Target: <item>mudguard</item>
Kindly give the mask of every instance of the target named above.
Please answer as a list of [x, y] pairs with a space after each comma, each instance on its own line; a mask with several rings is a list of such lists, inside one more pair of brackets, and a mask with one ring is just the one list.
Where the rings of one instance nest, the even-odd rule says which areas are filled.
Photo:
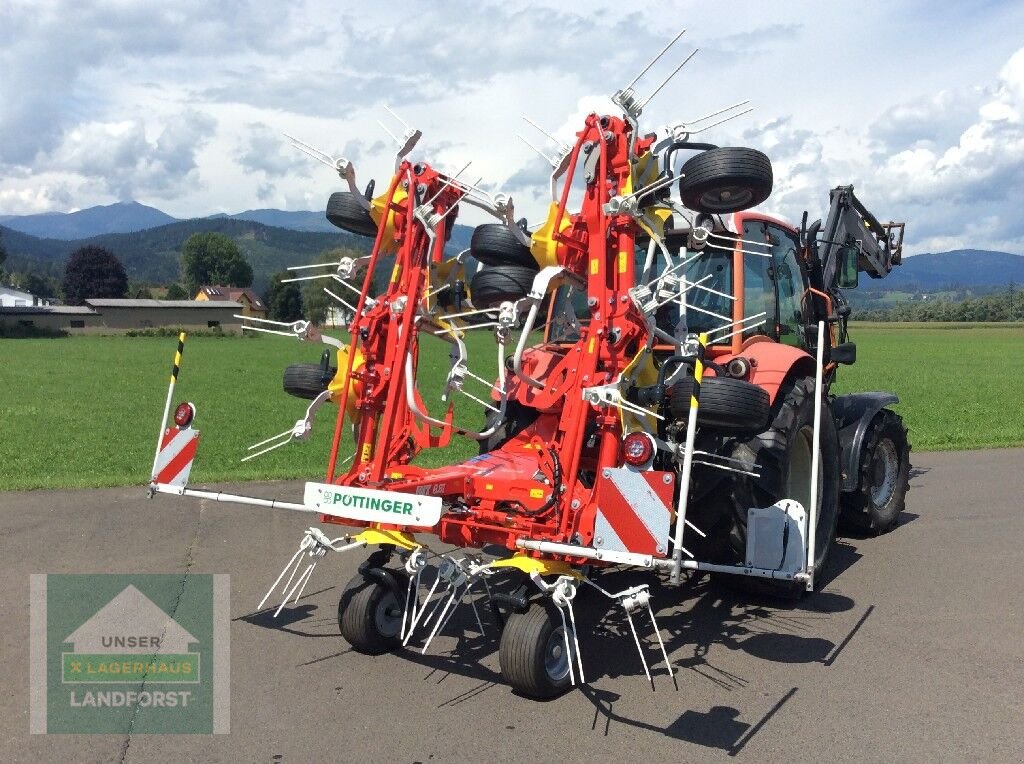
[[877, 413], [887, 406], [899, 402], [898, 395], [886, 392], [862, 392], [835, 397], [832, 403], [832, 410], [838, 431], [841, 453], [840, 461], [841, 473], [841, 491], [846, 492], [856, 491], [860, 467], [860, 458], [864, 443], [865, 435], [871, 422]]

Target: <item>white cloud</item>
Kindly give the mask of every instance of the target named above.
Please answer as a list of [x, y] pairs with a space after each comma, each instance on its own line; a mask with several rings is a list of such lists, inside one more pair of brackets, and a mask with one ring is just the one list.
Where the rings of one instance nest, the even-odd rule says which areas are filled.
[[[697, 0], [670, 0], [657, 10], [624, 8], [614, 0], [517, 0], [346, 6], [321, 0], [299, 0], [284, 5], [245, 0], [211, 4], [203, 0], [6, 0], [0, 42], [0, 214], [70, 209], [132, 196], [182, 217], [265, 206], [317, 209], [339, 184], [337, 176], [292, 150], [280, 135], [286, 131], [357, 164], [361, 186], [374, 176], [382, 187], [390, 171], [393, 145], [376, 124], [386, 103], [425, 133], [416, 155], [450, 169], [474, 160], [469, 175], [515, 193], [518, 213], [535, 220], [546, 211], [548, 168], [513, 135], [520, 131], [540, 145], [545, 139], [518, 120], [524, 112], [569, 142], [589, 109], [610, 110], [606, 96], [629, 80], [672, 35], [675, 23], [691, 27], [682, 40], [637, 86], [644, 94], [696, 46], [702, 51], [644, 112], [643, 129], [702, 114], [747, 97], [758, 107], [755, 114], [700, 136], [712, 142], [760, 147], [773, 158], [777, 189], [766, 207], [790, 219], [824, 213], [829, 187], [848, 182], [879, 216], [907, 218], [910, 250], [955, 246], [1004, 247], [1024, 252], [1024, 223], [1018, 222], [1024, 184], [1024, 57], [1013, 31], [1024, 25], [1024, 6], [884, 3], [831, 4], [794, 0], [783, 7], [746, 0], [722, 0], [712, 18]], [[871, 19], [871, 44], [865, 44], [864, 19]], [[459, 222], [479, 222], [468, 211]]]

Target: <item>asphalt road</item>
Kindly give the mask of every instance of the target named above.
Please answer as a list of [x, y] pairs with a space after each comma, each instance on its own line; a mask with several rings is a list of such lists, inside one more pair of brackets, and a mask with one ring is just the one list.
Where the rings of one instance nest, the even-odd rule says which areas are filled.
[[[1024, 759], [1024, 611], [1022, 479], [1024, 450], [917, 454], [907, 509], [895, 531], [878, 539], [843, 539], [825, 589], [793, 605], [745, 599], [702, 581], [677, 588], [653, 585], [658, 616], [677, 675], [678, 691], [662, 667], [655, 668], [656, 693], [647, 684], [625, 622], [596, 599], [585, 608], [583, 651], [590, 686], [547, 703], [513, 695], [498, 673], [496, 631], [485, 618], [483, 636], [465, 607], [425, 656], [413, 650], [373, 658], [351, 652], [338, 634], [335, 614], [339, 591], [366, 553], [332, 556], [319, 566], [301, 603], [275, 620], [253, 608], [291, 553], [311, 518], [296, 513], [163, 497], [148, 501], [140, 488], [0, 494], [0, 583], [0, 757], [1, 761], [358, 761], [362, 762], [827, 760], [834, 761], [1019, 761]], [[28, 688], [29, 574], [63, 572], [229, 573], [231, 577], [231, 733], [219, 736], [105, 735], [29, 735]], [[263, 484], [252, 492], [296, 500], [302, 492], [293, 484]], [[616, 574], [608, 586], [629, 583], [631, 576]], [[652, 641], [654, 633], [640, 619], [640, 634]]]

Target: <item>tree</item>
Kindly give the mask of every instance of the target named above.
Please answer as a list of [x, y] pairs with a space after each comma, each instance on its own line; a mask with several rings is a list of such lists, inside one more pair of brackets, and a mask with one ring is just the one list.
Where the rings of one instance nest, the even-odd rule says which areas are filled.
[[193, 298], [201, 285], [219, 285], [237, 287], [247, 287], [251, 285], [254, 277], [253, 269], [232, 240], [223, 234], [209, 232], [194, 234], [187, 239], [182, 247], [182, 274], [186, 289]]
[[165, 297], [166, 300], [187, 300], [192, 298], [195, 294], [189, 295], [178, 283], [173, 283], [168, 288]]
[[65, 268], [62, 289], [65, 301], [72, 305], [82, 305], [87, 298], [123, 298], [127, 290], [128, 280], [122, 264], [112, 253], [100, 247], [92, 246], [85, 246], [72, 253]]
[[0, 265], [2, 265], [6, 259], [7, 253], [2, 240], [2, 234], [0, 234]]
[[19, 277], [19, 282], [25, 290], [38, 297], [45, 298], [52, 298], [56, 296], [59, 285], [51, 277], [34, 272], [27, 272]]
[[285, 272], [274, 275], [271, 286], [264, 299], [269, 308], [270, 318], [285, 322], [292, 322], [303, 318], [303, 303], [301, 291], [295, 283], [282, 283], [282, 279], [291, 277], [290, 273]]

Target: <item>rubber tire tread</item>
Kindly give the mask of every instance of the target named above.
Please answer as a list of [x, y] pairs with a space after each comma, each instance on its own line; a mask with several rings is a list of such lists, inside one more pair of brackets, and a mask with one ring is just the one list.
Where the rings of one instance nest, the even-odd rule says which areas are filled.
[[[729, 541], [733, 562], [742, 562], [746, 554], [747, 508], [770, 506], [783, 497], [789, 463], [788, 456], [797, 433], [806, 425], [813, 425], [814, 379], [805, 377], [793, 380], [780, 390], [770, 428], [740, 446], [749, 455], [745, 457], [735, 450], [733, 456], [747, 461], [752, 469], [760, 472], [760, 478], [740, 478], [733, 481], [731, 527]], [[840, 474], [840, 451], [837, 431], [827, 400], [823, 398], [821, 418], [821, 467], [822, 471], [821, 504], [816, 531], [815, 585], [820, 587], [835, 538], [839, 512]], [[797, 598], [804, 594], [804, 584], [723, 574], [733, 588], [764, 595]]]
[[[698, 426], [704, 426], [724, 434], [751, 435], [763, 432], [768, 426], [771, 414], [770, 396], [764, 389], [747, 381], [728, 377], [709, 376], [702, 379], [697, 417]], [[686, 377], [673, 384], [668, 401], [668, 409], [673, 420], [686, 421], [689, 415], [690, 401], [693, 389], [693, 377]]]
[[[681, 169], [682, 177], [679, 184], [680, 196], [685, 206], [695, 211], [713, 214], [723, 214], [735, 212], [757, 206], [770, 196], [773, 186], [773, 173], [770, 159], [758, 150], [741, 147], [723, 147], [704, 151], [690, 158]], [[720, 186], [742, 186], [752, 191], [752, 198], [741, 204], [707, 206], [701, 200], [702, 195]]]
[[[562, 625], [556, 606], [547, 598], [531, 604], [526, 613], [512, 613], [508, 617], [500, 639], [499, 652], [499, 666], [503, 677], [516, 691], [528, 697], [536, 699], [550, 699], [564, 693], [571, 685], [569, 672], [561, 681], [555, 682], [549, 677], [544, 666], [544, 650], [551, 633]], [[569, 659], [573, 660], [575, 656], [570, 654]]]
[[283, 388], [286, 393], [299, 398], [311, 400], [328, 388], [329, 380], [333, 378], [337, 371], [335, 367], [328, 367], [328, 382], [323, 381], [324, 373], [322, 367], [318, 364], [301, 363], [288, 365], [285, 370], [283, 376]]
[[486, 268], [477, 272], [471, 281], [470, 288], [474, 307], [481, 309], [495, 307], [505, 301], [515, 301], [527, 296], [532, 286], [537, 270], [513, 265], [501, 265]]
[[[339, 630], [355, 651], [370, 655], [377, 655], [393, 651], [401, 645], [401, 636], [385, 637], [377, 630], [375, 612], [381, 598], [389, 592], [388, 587], [381, 582], [358, 572], [346, 585], [339, 600], [338, 611]], [[403, 578], [399, 575], [400, 584]]]
[[354, 234], [371, 237], [376, 237], [378, 230], [377, 225], [373, 220], [361, 196], [350, 191], [333, 192], [327, 201], [326, 214], [327, 220], [337, 227]]
[[523, 245], [506, 225], [498, 224], [485, 224], [476, 227], [473, 231], [470, 244], [470, 255], [487, 266], [513, 265], [531, 269], [535, 272], [539, 271], [539, 266], [527, 246]]
[[[882, 409], [872, 420], [862, 453], [857, 487], [854, 491], [841, 494], [840, 525], [841, 529], [874, 536], [881, 535], [894, 528], [905, 506], [905, 497], [909, 490], [910, 456], [910, 447], [906, 428], [901, 417], [890, 409]], [[895, 447], [900, 461], [899, 471], [893, 495], [884, 507], [876, 507], [869, 494], [873, 478], [871, 473], [873, 461], [872, 456], [875, 449], [884, 438], [890, 439]]]

